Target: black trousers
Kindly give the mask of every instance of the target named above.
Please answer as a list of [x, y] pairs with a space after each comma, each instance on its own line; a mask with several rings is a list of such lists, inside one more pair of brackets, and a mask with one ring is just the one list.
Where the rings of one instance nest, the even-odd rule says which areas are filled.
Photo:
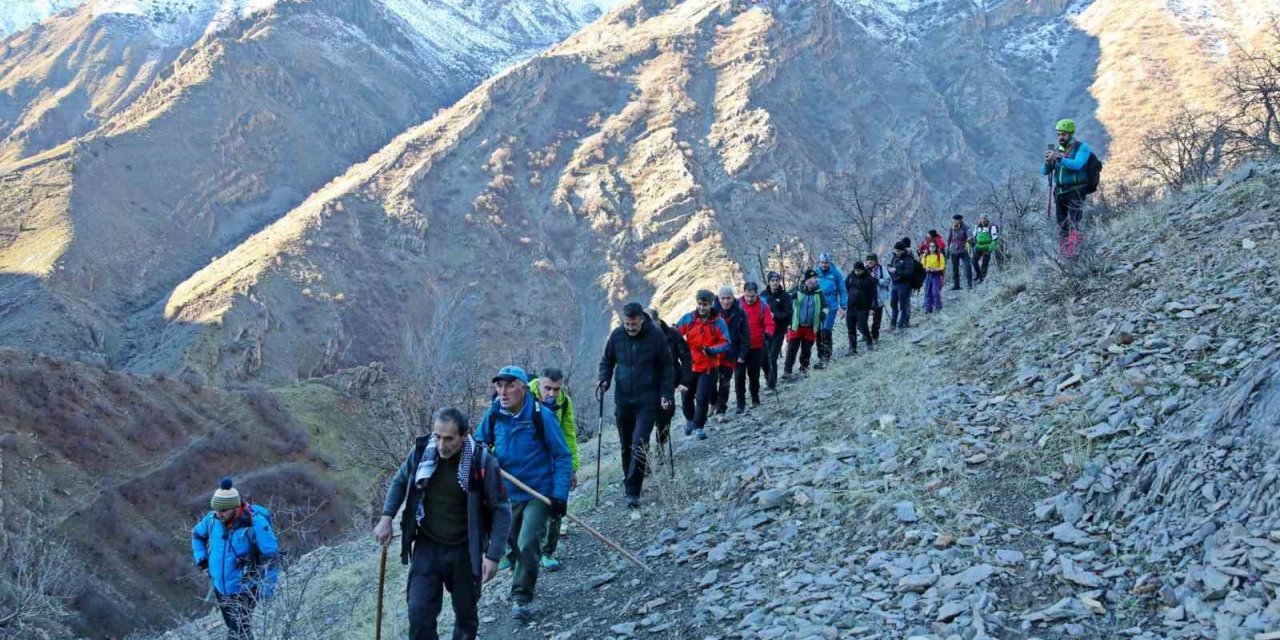
[[753, 404], [760, 404], [760, 377], [764, 355], [764, 348], [753, 348], [749, 349], [745, 365], [741, 364], [736, 368], [734, 381], [736, 397], [738, 407], [745, 407], [746, 390], [749, 382], [750, 391]]
[[1078, 188], [1056, 194], [1055, 199], [1055, 207], [1056, 219], [1059, 229], [1060, 237], [1066, 237], [1072, 229], [1080, 229], [1085, 197], [1082, 190]]
[[872, 339], [875, 341], [879, 341], [880, 337], [880, 331], [884, 309], [884, 306], [877, 306], [872, 308], [870, 316], [870, 328]]
[[834, 346], [833, 330], [820, 330], [817, 334], [817, 348], [819, 360], [824, 363], [830, 360], [833, 356]]
[[716, 409], [717, 413], [724, 413], [727, 411], [732, 383], [735, 373], [735, 369], [744, 366], [740, 363], [736, 363], [735, 367], [724, 365], [719, 367], [718, 372], [718, 380]]
[[810, 364], [812, 351], [815, 341], [801, 338], [795, 338], [788, 341], [787, 353], [785, 362], [784, 371], [788, 374], [792, 373], [796, 358], [798, 352], [799, 355], [799, 362], [802, 369], [808, 369]]
[[984, 281], [986, 277], [991, 259], [991, 251], [987, 250], [975, 249], [973, 259], [976, 278], [978, 282]]
[[442, 609], [444, 589], [449, 591], [455, 616], [452, 640], [472, 640], [477, 637], [479, 625], [478, 604], [481, 593], [480, 579], [472, 571], [467, 543], [451, 546], [438, 545], [418, 537], [414, 542], [407, 591], [410, 640], [438, 640], [437, 619]]
[[846, 316], [846, 322], [849, 340], [850, 350], [855, 353], [857, 352], [857, 337], [858, 333], [862, 334], [865, 343], [870, 344], [872, 340], [872, 335], [868, 323], [870, 315], [870, 310], [854, 310], [850, 309]]
[[256, 595], [252, 592], [242, 592], [231, 596], [217, 595], [217, 604], [227, 628], [227, 640], [253, 640], [253, 636], [251, 624], [252, 614], [256, 604]]
[[649, 401], [618, 404], [616, 410], [617, 426], [621, 448], [621, 459], [624, 476], [624, 488], [627, 496], [638, 497], [641, 492], [648, 462], [648, 454], [650, 438], [658, 416], [661, 411], [656, 399]]
[[706, 372], [700, 373], [695, 372], [695, 380], [690, 390], [684, 394], [682, 405], [683, 412], [686, 419], [694, 424], [695, 428], [704, 428], [714, 399], [717, 392], [718, 368], [712, 368]]
[[778, 361], [782, 351], [785, 340], [785, 330], [780, 326], [777, 331], [766, 344], [766, 352], [763, 365], [768, 388], [773, 389], [776, 387], [778, 375]]

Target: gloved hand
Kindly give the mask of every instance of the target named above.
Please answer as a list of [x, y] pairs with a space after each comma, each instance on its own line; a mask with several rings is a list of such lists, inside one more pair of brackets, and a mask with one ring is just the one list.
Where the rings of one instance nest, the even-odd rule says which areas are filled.
[[567, 501], [552, 498], [550, 508], [552, 516], [563, 517], [567, 514]]

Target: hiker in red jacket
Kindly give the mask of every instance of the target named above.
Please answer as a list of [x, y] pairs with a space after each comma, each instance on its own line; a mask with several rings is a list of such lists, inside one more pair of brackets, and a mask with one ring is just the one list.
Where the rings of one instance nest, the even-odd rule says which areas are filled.
[[926, 237], [919, 247], [917, 252], [918, 256], [923, 256], [927, 251], [928, 246], [932, 244], [937, 247], [939, 254], [945, 254], [947, 242], [936, 229], [930, 229], [927, 233]]
[[677, 322], [676, 327], [688, 344], [692, 357], [693, 385], [692, 392], [684, 392], [682, 405], [686, 419], [685, 436], [694, 435], [701, 440], [706, 439], [705, 428], [711, 402], [716, 394], [720, 362], [731, 349], [728, 327], [713, 307], [715, 296], [710, 290], [699, 290], [696, 295], [696, 310], [686, 314]]
[[746, 388], [749, 384], [753, 406], [760, 406], [760, 376], [766, 345], [772, 338], [776, 329], [770, 306], [760, 298], [758, 282], [747, 282], [744, 288], [744, 296], [738, 300], [738, 305], [745, 313], [747, 320], [748, 349], [745, 366], [739, 366], [735, 371], [735, 388], [738, 413], [743, 413], [745, 409]]

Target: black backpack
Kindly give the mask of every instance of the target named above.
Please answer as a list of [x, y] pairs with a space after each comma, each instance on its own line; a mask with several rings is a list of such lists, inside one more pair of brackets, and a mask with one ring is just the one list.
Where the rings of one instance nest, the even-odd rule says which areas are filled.
[[[1103, 164], [1094, 152], [1091, 149], [1090, 155], [1086, 162], [1085, 167], [1086, 181], [1083, 190], [1084, 195], [1091, 194], [1097, 191], [1100, 185], [1101, 175]], [[1078, 141], [1073, 145], [1080, 145]]]
[[[492, 422], [493, 404], [477, 425], [477, 432], [482, 424], [488, 423], [487, 438], [483, 444], [491, 451], [496, 452], [496, 431]], [[540, 441], [543, 443], [544, 447], [548, 446], [545, 439], [544, 419], [542, 413], [545, 408], [541, 403], [534, 401], [535, 405], [532, 418], [536, 433]], [[530, 393], [528, 401], [533, 401]]]
[[911, 276], [911, 288], [913, 291], [920, 290], [924, 284], [926, 273], [922, 263], [912, 255], [914, 266]]

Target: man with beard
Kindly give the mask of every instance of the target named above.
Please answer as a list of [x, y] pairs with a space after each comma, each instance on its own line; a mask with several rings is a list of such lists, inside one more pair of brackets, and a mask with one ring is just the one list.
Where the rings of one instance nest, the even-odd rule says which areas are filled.
[[767, 385], [770, 390], [776, 390], [778, 375], [778, 362], [786, 337], [786, 333], [791, 323], [793, 300], [791, 294], [785, 290], [780, 274], [776, 272], [769, 272], [767, 276], [767, 288], [762, 298], [769, 306], [770, 311], [774, 320], [775, 330], [773, 335], [766, 345], [766, 351], [764, 359], [764, 366]]
[[721, 358], [731, 350], [728, 327], [713, 306], [715, 295], [709, 290], [699, 290], [696, 295], [696, 310], [684, 315], [676, 324], [676, 328], [684, 338], [691, 353], [693, 377], [692, 393], [686, 393], [683, 400], [683, 408], [686, 419], [685, 436], [694, 435], [701, 440], [706, 440], [705, 427], [711, 402], [717, 391], [717, 381]]

